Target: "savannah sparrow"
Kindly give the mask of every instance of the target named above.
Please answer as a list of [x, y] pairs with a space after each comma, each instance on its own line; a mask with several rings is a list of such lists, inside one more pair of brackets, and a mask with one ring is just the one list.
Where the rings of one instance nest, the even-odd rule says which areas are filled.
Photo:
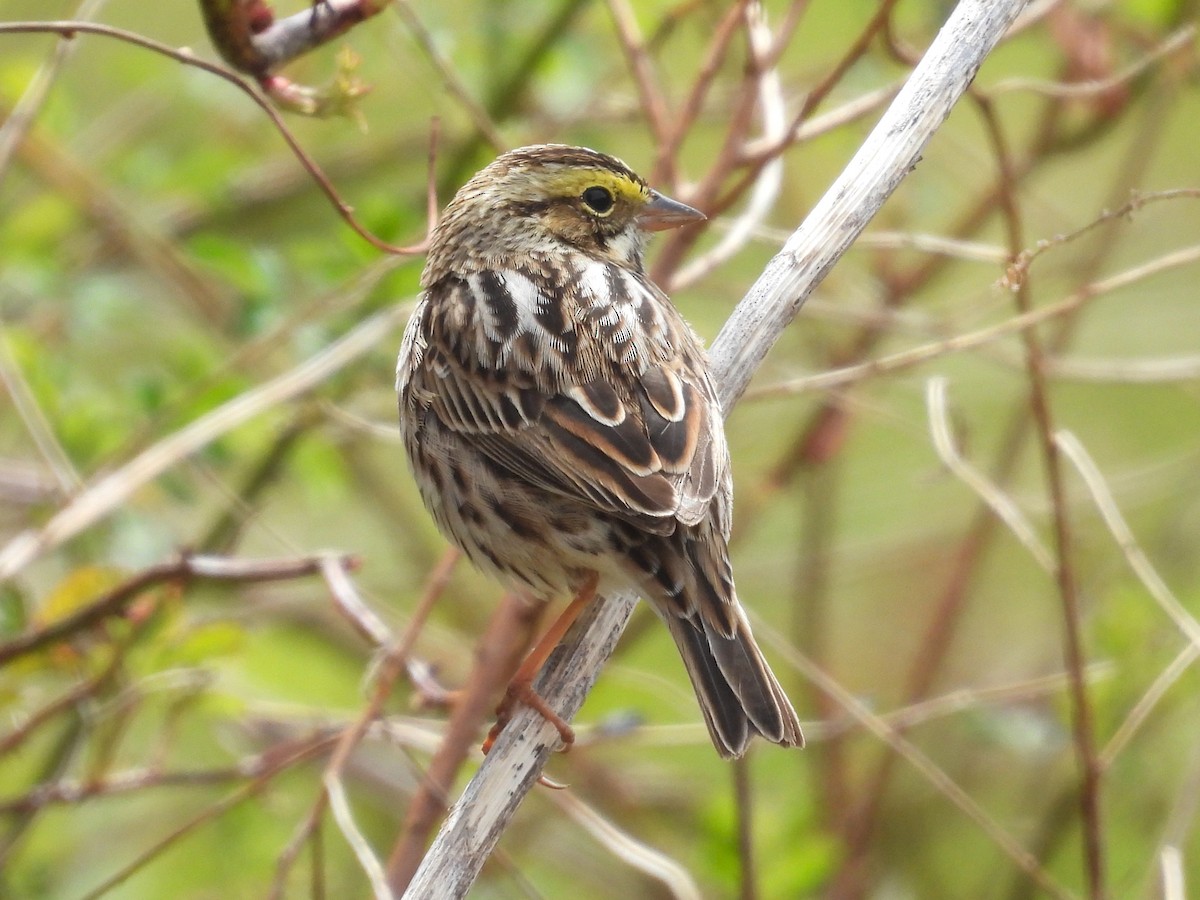
[[[682, 656], [716, 749], [724, 756], [741, 756], [754, 733], [783, 746], [803, 745], [797, 716], [755, 642], [736, 596], [727, 547], [732, 501], [730, 465], [721, 414], [700, 341], [663, 292], [648, 280], [642, 264], [646, 233], [703, 219], [702, 214], [654, 191], [621, 161], [587, 148], [539, 144], [503, 154], [460, 189], [434, 231], [421, 283], [424, 292], [404, 335], [397, 370], [401, 432], [421, 495], [442, 532], [480, 568], [539, 600], [575, 595], [577, 606], [600, 592], [631, 587], [647, 599], [667, 625]], [[522, 698], [543, 711], [569, 742], [570, 729], [534, 695]]]

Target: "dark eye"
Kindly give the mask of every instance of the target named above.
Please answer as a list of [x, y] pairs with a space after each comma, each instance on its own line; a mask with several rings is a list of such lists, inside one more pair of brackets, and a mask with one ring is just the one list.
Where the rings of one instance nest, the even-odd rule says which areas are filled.
[[612, 210], [614, 203], [614, 197], [608, 189], [600, 186], [593, 186], [586, 189], [582, 194], [582, 200], [591, 210], [603, 216]]

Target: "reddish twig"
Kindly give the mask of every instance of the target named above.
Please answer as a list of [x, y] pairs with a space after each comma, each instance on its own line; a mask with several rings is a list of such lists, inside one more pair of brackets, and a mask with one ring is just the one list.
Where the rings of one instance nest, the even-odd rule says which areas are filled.
[[[356, 628], [374, 644], [387, 646], [374, 675], [374, 689], [370, 699], [353, 724], [343, 730], [323, 775], [323, 789], [278, 859], [270, 897], [284, 897], [287, 876], [301, 849], [314, 839], [326, 811], [341, 793], [342, 775], [351, 754], [377, 719], [397, 680], [408, 664], [410, 651], [430, 611], [442, 592], [459, 557], [458, 551], [450, 548], [431, 574], [421, 598], [404, 634], [394, 639], [390, 632], [366, 606], [355, 590], [339, 560], [325, 558], [322, 571], [340, 609], [350, 617]], [[374, 884], [381, 867], [373, 860], [363, 862]]]
[[[886, 31], [892, 10], [898, 0], [883, 0], [879, 8], [852, 44], [834, 66], [806, 96], [790, 128], [784, 132], [785, 137], [773, 144], [765, 145], [743, 160], [751, 165], [739, 182], [727, 192], [726, 196], [736, 196], [744, 189], [743, 184], [751, 183], [757, 175], [757, 170], [789, 147], [793, 140], [792, 136], [841, 81], [853, 65], [865, 54], [874, 38], [882, 31]], [[775, 53], [781, 53], [783, 48], [779, 47]]]
[[382, 12], [388, 4], [387, 0], [316, 0], [309, 9], [277, 20], [266, 0], [199, 0], [209, 37], [227, 63], [234, 68], [258, 78], [275, 70], [292, 60], [338, 37], [355, 25]]
[[193, 66], [227, 81], [247, 95], [263, 110], [300, 163], [310, 175], [344, 221], [361, 237], [380, 250], [393, 255], [416, 255], [425, 251], [424, 242], [406, 247], [399, 247], [383, 241], [358, 222], [350, 205], [345, 202], [315, 161], [307, 154], [274, 107], [248, 82], [233, 71], [219, 65], [197, 58], [187, 48], [177, 49], [139, 34], [111, 26], [81, 21], [8, 22], [0, 24], [0, 34], [19, 33], [45, 33], [58, 34], [69, 38], [78, 33], [88, 33], [116, 39], [149, 50], [186, 65]]
[[[642, 111], [656, 144], [660, 145], [668, 140], [670, 135], [669, 110], [661, 85], [654, 73], [653, 64], [638, 28], [635, 15], [627, 0], [609, 0], [608, 5], [616, 29], [617, 37], [638, 90]], [[673, 164], [668, 160], [669, 169], [667, 182], [673, 181]]]
[[0, 759], [22, 745], [30, 736], [61, 713], [99, 692], [125, 664], [125, 656], [120, 653], [114, 653], [100, 671], [93, 676], [82, 681], [63, 694], [22, 719], [19, 726], [0, 738]]
[[[323, 560], [321, 556], [293, 558], [246, 560], [183, 555], [176, 560], [147, 568], [72, 614], [42, 628], [33, 630], [0, 645], [0, 667], [18, 657], [41, 649], [73, 635], [90, 629], [107, 618], [121, 614], [134, 599], [149, 587], [164, 583], [185, 584], [194, 580], [224, 581], [246, 583], [283, 580], [309, 576], [318, 573]], [[354, 556], [341, 557], [342, 565], [354, 568], [359, 564]]]
[[[1105, 897], [1104, 853], [1100, 804], [1100, 783], [1103, 773], [1096, 748], [1092, 709], [1086, 681], [1079, 590], [1074, 565], [1073, 540], [1060, 449], [1054, 438], [1055, 426], [1047, 389], [1045, 353], [1038, 333], [1032, 329], [1021, 332], [1026, 348], [1030, 408], [1041, 446], [1051, 508], [1056, 552], [1056, 577], [1063, 608], [1065, 665], [1069, 675], [1074, 738], [1081, 778], [1079, 802], [1084, 834], [1085, 869], [1090, 898], [1101, 900]], [[1001, 186], [1000, 197], [1012, 259], [1017, 260], [1024, 246], [1012, 159], [991, 100], [977, 92], [971, 93], [982, 116], [997, 157]], [[1033, 309], [1027, 277], [1014, 292], [1019, 313], [1028, 313]]]
[[656, 160], [650, 178], [652, 184], [670, 184], [674, 189], [675, 161], [685, 136], [696, 121], [714, 80], [725, 60], [732, 40], [744, 18], [745, 7], [750, 0], [739, 0], [732, 4], [719, 23], [689, 93], [675, 117], [673, 126], [658, 144]]
[[444, 738], [427, 771], [420, 788], [409, 804], [402, 833], [392, 850], [387, 867], [389, 885], [396, 895], [401, 895], [422, 861], [430, 832], [447, 807], [449, 790], [457, 773], [465, 761], [496, 698], [499, 688], [510, 681], [531, 641], [542, 609], [515, 594], [506, 594], [476, 646], [474, 667], [455, 704]]

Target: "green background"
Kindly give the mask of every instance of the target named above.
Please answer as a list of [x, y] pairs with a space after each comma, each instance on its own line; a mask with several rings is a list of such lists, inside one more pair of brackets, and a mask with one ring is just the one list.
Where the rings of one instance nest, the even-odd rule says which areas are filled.
[[[733, 550], [739, 594], [811, 737], [803, 753], [758, 745], [744, 765], [757, 897], [1030, 897], [1044, 894], [939, 787], [802, 675], [797, 652], [895, 726], [1066, 890], [1084, 895], [1078, 775], [1063, 657], [1063, 604], [1055, 581], [939, 460], [927, 427], [926, 381], [946, 377], [960, 450], [985, 473], [1012, 458], [1004, 489], [1052, 551], [1051, 503], [1031, 416], [1024, 347], [1016, 336], [832, 389], [756, 398], [756, 391], [853, 361], [863, 329], [879, 329], [867, 360], [1003, 322], [1016, 313], [1015, 294], [999, 284], [1009, 240], [997, 195], [997, 155], [976, 102], [964, 98], [913, 172], [781, 339], [728, 423], [738, 505]], [[216, 77], [105, 37], [81, 36], [0, 184], [0, 335], [7, 392], [0, 393], [0, 464], [9, 474], [0, 498], [0, 542], [45, 522], [75, 492], [221, 404], [301, 364], [368, 316], [415, 298], [421, 258], [389, 264], [341, 222], [257, 106]], [[373, 651], [338, 615], [318, 578], [260, 586], [156, 590], [148, 622], [119, 621], [0, 668], [4, 735], [112, 664], [103, 684], [52, 716], [0, 760], [0, 896], [83, 896], [203, 810], [214, 815], [144, 863], [108, 897], [266, 897], [279, 855], [320, 791], [321, 762], [296, 765], [241, 803], [212, 808], [249, 782], [243, 776], [110, 790], [121, 773], [220, 773], [284, 740], [352, 721], [364, 704]], [[362, 556], [354, 583], [389, 626], [402, 631], [444, 546], [420, 504], [394, 433], [394, 359], [403, 319], [383, 341], [301, 398], [276, 405], [174, 465], [101, 519], [0, 585], [0, 641], [56, 620], [122, 578], [190, 546], [242, 557], [307, 555], [328, 548]], [[1021, 178], [1013, 192], [1022, 248], [1084, 227], [1138, 192], [1197, 187], [1200, 119], [1194, 40], [1107, 93], [1058, 100], [1028, 83], [1111, 77], [1197, 17], [1195, 4], [1144, 1], [1065, 7], [1003, 44], [978, 75]], [[1195, 263], [1136, 280], [1085, 305], [1049, 372], [1051, 417], [1090, 451], [1155, 572], [1193, 614], [1200, 612], [1200, 313]], [[746, 896], [734, 768], [714, 754], [667, 632], [643, 608], [577, 719], [588, 738], [549, 769], [576, 797], [687, 870], [705, 896]], [[607, 4], [507, 1], [412, 5], [467, 94], [489, 111], [506, 146], [551, 140], [596, 146], [649, 173], [655, 149]], [[430, 119], [440, 117], [439, 202], [494, 155], [401, 16], [389, 10], [284, 70], [303, 84], [327, 81], [345, 44], [361, 55], [361, 121], [286, 119], [368, 228], [397, 244], [422, 238]], [[1161, 847], [1178, 845], [1192, 885], [1200, 884], [1198, 673], [1183, 666], [1105, 771], [1099, 796], [1105, 872], [1112, 897], [1159, 897]], [[1097, 755], [1187, 644], [1132, 571], [1075, 470], [1063, 463]], [[608, 851], [537, 789], [508, 829], [472, 897], [658, 897], [670, 894]], [[862, 143], [878, 111], [786, 151], [782, 187], [761, 235], [702, 281], [671, 293], [708, 341], [778, 247]], [[1048, 249], [1032, 263], [1028, 297], [1038, 308], [1200, 241], [1200, 204], [1194, 196], [1158, 201]], [[399, 684], [388, 712], [416, 717], [425, 739], [405, 748], [373, 738], [350, 761], [346, 785], [360, 829], [385, 858], [443, 718], [410, 710], [411, 687]], [[502, 589], [460, 565], [414, 648], [448, 686], [461, 684]], [[689, 94], [725, 4], [640, 2], [635, 12], [671, 110]], [[877, 5], [815, 0], [778, 62], [789, 116], [848, 51]], [[682, 193], [711, 166], [738, 95], [745, 43], [737, 39], [679, 153]], [[111, 0], [97, 18], [214, 59], [195, 6]], [[9, 113], [55, 44], [53, 37], [0, 35], [0, 112]], [[902, 77], [907, 69], [877, 37], [817, 110], [821, 114]], [[369, 886], [333, 823], [325, 822], [319, 875], [327, 896], [364, 896]], [[900, 45], [926, 47], [950, 5], [901, 1], [892, 19]], [[930, 234], [981, 243], [982, 258], [897, 245], [895, 237]], [[72, 4], [0, 1], [0, 22], [74, 15]], [[993, 521], [949, 611], [943, 602], [977, 521]], [[104, 795], [59, 802], [35, 793], [68, 783], [109, 785]], [[1183, 375], [1128, 378], [1123, 367], [1180, 358]], [[302, 854], [285, 895], [310, 896], [313, 857]], [[698, 255], [715, 244], [740, 203], [699, 242]], [[793, 7], [766, 3], [769, 24], [777, 28]], [[822, 411], [839, 423], [803, 443]], [[933, 672], [920, 697], [908, 687], [925, 665]], [[1005, 449], [1013, 423], [1025, 423], [1018, 450]], [[1065, 319], [1038, 330], [1048, 347]]]

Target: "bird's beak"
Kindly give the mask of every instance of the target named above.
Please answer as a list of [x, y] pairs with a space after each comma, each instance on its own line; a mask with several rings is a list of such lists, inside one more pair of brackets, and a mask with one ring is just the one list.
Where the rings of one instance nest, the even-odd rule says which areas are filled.
[[651, 199], [637, 216], [637, 221], [641, 228], [648, 231], [660, 231], [703, 220], [707, 217], [698, 210], [665, 196], [655, 191], [651, 191]]

